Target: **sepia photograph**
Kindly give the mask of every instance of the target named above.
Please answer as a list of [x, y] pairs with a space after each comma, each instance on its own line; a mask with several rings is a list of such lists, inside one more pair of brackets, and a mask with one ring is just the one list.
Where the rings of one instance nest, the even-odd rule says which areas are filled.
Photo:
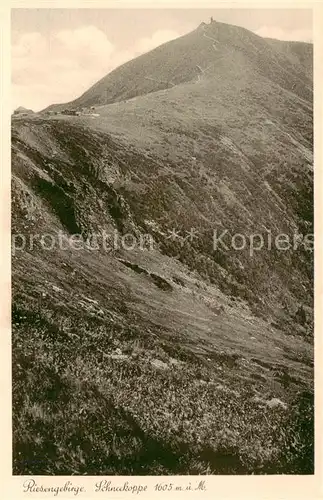
[[[236, 8], [15, 8], [11, 9], [11, 112], [12, 474], [16, 476], [143, 476], [314, 475], [314, 354], [313, 11], [309, 8]], [[36, 492], [36, 478], [25, 482], [25, 492]], [[108, 483], [100, 481], [96, 490], [110, 492]]]

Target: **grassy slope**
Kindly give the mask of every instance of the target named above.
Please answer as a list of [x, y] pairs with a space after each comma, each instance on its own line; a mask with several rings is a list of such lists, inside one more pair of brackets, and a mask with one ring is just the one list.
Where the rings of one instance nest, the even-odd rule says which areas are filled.
[[[308, 255], [262, 253], [252, 259], [245, 253], [214, 254], [210, 248], [210, 230], [228, 226], [233, 232], [262, 231], [268, 226], [278, 232], [311, 231], [312, 219], [312, 108], [310, 83], [297, 64], [248, 31], [218, 24], [205, 33], [222, 41], [217, 53], [201, 28], [122, 67], [108, 76], [112, 101], [131, 97], [130, 83], [136, 95], [133, 99], [97, 108], [99, 117], [18, 118], [13, 124], [13, 232], [25, 234], [62, 231], [87, 235], [99, 230], [141, 233], [151, 231], [157, 244], [154, 252], [45, 251], [36, 244], [32, 251], [18, 252], [13, 259], [13, 343], [14, 472], [29, 474], [309, 473], [313, 471], [313, 364], [311, 308], [312, 270]], [[184, 230], [193, 226], [201, 232], [199, 242], [181, 246], [168, 240], [166, 230], [174, 227]], [[147, 79], [150, 87], [142, 87], [142, 75], [154, 68], [156, 73], [173, 82], [167, 90]], [[96, 105], [107, 98], [102, 82], [89, 92]], [[306, 323], [301, 324], [295, 312], [301, 303], [306, 309]], [[183, 56], [191, 46], [197, 47], [186, 60]], [[202, 65], [206, 72], [198, 78], [197, 64]], [[159, 62], [166, 57], [168, 66]]]
[[[14, 472], [20, 473], [58, 474], [81, 473], [190, 473], [305, 472], [311, 470], [311, 420], [304, 420], [307, 410], [311, 418], [312, 347], [299, 335], [286, 336], [269, 323], [254, 316], [247, 304], [237, 294], [229, 296], [173, 258], [163, 256], [159, 251], [101, 254], [94, 252], [49, 252], [36, 246], [32, 252], [17, 252], [13, 262], [13, 336]], [[111, 210], [117, 192], [107, 184], [101, 187], [104, 169], [97, 169], [94, 152], [111, 167], [124, 149], [105, 135], [105, 157], [100, 149], [100, 134], [93, 135], [70, 122], [30, 120], [14, 127], [13, 152], [13, 231], [21, 233], [50, 233], [75, 227], [84, 232], [117, 226]], [[129, 206], [121, 220], [126, 228], [135, 225]], [[135, 263], [152, 274], [138, 274], [120, 261]], [[278, 398], [288, 405], [288, 412], [280, 405], [270, 409], [271, 398]], [[166, 290], [151, 278], [157, 274], [171, 286]], [[82, 156], [79, 149], [70, 148], [72, 144], [82, 144]], [[307, 409], [299, 414], [300, 403]], [[133, 156], [134, 165], [140, 157]]]
[[288, 54], [288, 57], [292, 59], [296, 63], [301, 64], [305, 70], [308, 77], [312, 80], [313, 72], [313, 43], [308, 43], [293, 41], [288, 42], [272, 39], [267, 39], [268, 42], [272, 44], [275, 49]]
[[[311, 128], [312, 114], [310, 105], [274, 86], [269, 81], [251, 74], [237, 80], [233, 74], [228, 87], [228, 77], [223, 79], [220, 75], [192, 84], [183, 84], [167, 91], [136, 98], [127, 102], [97, 108], [100, 117], [79, 119], [87, 126], [114, 136], [117, 140], [145, 151], [147, 158], [144, 163], [130, 161], [118, 185], [141, 220], [152, 219], [158, 223], [161, 232], [173, 227], [188, 229], [195, 226], [205, 238], [202, 248], [194, 248], [199, 253], [205, 253], [233, 275], [231, 291], [247, 282], [246, 299], [250, 291], [273, 305], [282, 302], [282, 295], [289, 296], [290, 301], [308, 301], [311, 284], [311, 262], [298, 251], [297, 261], [287, 252], [282, 258], [281, 267], [277, 262], [277, 256], [270, 252], [260, 257], [262, 268], [256, 254], [251, 260], [247, 252], [233, 252], [212, 254], [210, 244], [212, 229], [229, 228], [231, 233], [266, 233], [266, 228], [271, 228], [274, 234], [282, 232], [292, 235], [296, 230], [310, 234], [312, 226], [312, 145]], [[223, 286], [228, 283], [215, 265], [207, 273]], [[274, 276], [271, 282], [264, 278], [269, 272]], [[292, 265], [295, 273], [291, 276], [288, 270]], [[186, 264], [192, 258], [186, 254]]]
[[[243, 318], [244, 311], [224, 301], [224, 310], [218, 314], [214, 312], [218, 305], [216, 290], [208, 287], [208, 294], [201, 290], [201, 280], [183, 289], [172, 283], [173, 292], [163, 292], [145, 279], [141, 280], [109, 258], [78, 254], [73, 256], [51, 254], [51, 261], [46, 257], [25, 255], [14, 263], [13, 357], [14, 473], [61, 474], [106, 474], [231, 473], [310, 472], [313, 461], [311, 454], [311, 350], [301, 339], [286, 337], [253, 317]], [[272, 398], [280, 398], [289, 408], [270, 407]], [[308, 414], [299, 411], [300, 393]], [[76, 276], [70, 276], [77, 260]], [[31, 266], [35, 271], [31, 277], [27, 271]], [[97, 301], [94, 305], [84, 297]]]

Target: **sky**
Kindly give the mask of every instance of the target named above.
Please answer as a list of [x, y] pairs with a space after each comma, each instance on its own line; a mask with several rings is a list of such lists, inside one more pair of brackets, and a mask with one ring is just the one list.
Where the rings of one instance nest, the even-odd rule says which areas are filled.
[[192, 31], [203, 21], [208, 22], [211, 16], [217, 21], [243, 26], [261, 36], [287, 40], [312, 41], [312, 14], [310, 10], [298, 9], [133, 9], [43, 9], [12, 9], [11, 25], [12, 35], [12, 109], [22, 106], [38, 111], [53, 103], [67, 102], [78, 97], [92, 85], [119, 65], [168, 41]]

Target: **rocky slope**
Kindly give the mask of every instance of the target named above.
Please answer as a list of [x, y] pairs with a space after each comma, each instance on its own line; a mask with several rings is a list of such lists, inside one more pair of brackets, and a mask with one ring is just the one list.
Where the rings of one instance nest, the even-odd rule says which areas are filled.
[[[312, 376], [312, 253], [301, 244], [297, 249], [282, 250], [236, 250], [225, 236], [226, 247], [214, 248], [214, 231], [246, 235], [311, 234], [313, 221], [312, 184], [312, 83], [307, 45], [290, 46], [266, 40], [238, 27], [212, 23], [117, 68], [77, 100], [61, 107], [96, 107], [93, 116], [42, 115], [12, 121], [12, 227], [16, 244], [13, 259], [14, 465], [16, 473], [60, 474], [79, 473], [277, 473], [310, 472], [313, 463]], [[81, 235], [93, 248], [51, 248], [39, 242], [42, 236], [57, 243], [57, 235]], [[109, 234], [107, 246], [93, 236]], [[122, 236], [129, 239], [126, 250], [120, 243]]]

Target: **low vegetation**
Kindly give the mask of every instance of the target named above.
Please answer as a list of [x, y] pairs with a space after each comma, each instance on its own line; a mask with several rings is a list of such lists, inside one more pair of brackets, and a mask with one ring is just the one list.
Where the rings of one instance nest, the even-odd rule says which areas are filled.
[[13, 356], [14, 474], [23, 474], [270, 474], [279, 473], [292, 474], [313, 472], [313, 396], [305, 385], [288, 400], [288, 408], [277, 398], [273, 401], [271, 388], [239, 367], [239, 356], [213, 356], [209, 361], [202, 359], [160, 333], [156, 337], [144, 322], [130, 327], [96, 317], [81, 317], [60, 305], [55, 309], [29, 303], [23, 295], [16, 297], [13, 313]]

